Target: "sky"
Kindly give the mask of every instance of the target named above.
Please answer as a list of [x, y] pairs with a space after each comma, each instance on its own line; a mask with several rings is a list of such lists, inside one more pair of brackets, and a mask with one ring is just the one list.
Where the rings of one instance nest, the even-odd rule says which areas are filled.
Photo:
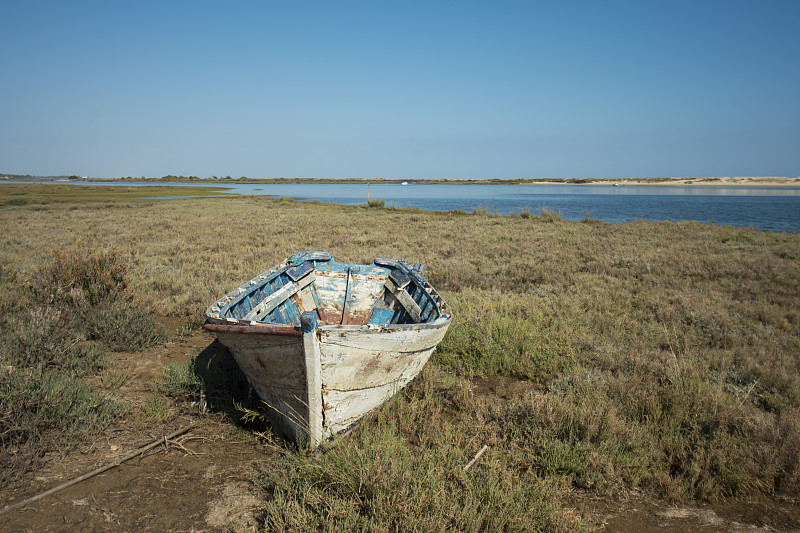
[[799, 176], [800, 165], [800, 1], [518, 1], [297, 1], [38, 1], [0, 1], [0, 167], [2, 174], [77, 175], [101, 178], [132, 176], [399, 178], [596, 178], [686, 176]]

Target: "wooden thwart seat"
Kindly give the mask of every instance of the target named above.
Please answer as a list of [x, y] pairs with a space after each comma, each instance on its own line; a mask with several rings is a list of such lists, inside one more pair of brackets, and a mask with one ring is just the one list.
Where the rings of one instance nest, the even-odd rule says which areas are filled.
[[[286, 273], [290, 278], [295, 280], [286, 284], [278, 290], [271, 294], [252, 309], [243, 319], [248, 320], [261, 321], [279, 306], [291, 297], [311, 284], [317, 278], [312, 268], [311, 270], [303, 269], [295, 274], [302, 274], [302, 277], [294, 278], [293, 273]], [[305, 305], [307, 298], [305, 294], [300, 293]], [[313, 299], [309, 304], [313, 308]]]
[[413, 299], [405, 289], [411, 282], [411, 278], [405, 274], [396, 271], [391, 273], [385, 284], [386, 288], [397, 300], [403, 307], [414, 323], [420, 323], [422, 311], [418, 304]]

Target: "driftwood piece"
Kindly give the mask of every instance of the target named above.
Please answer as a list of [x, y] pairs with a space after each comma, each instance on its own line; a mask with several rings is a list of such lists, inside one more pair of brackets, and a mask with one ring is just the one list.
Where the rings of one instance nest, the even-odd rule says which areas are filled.
[[168, 440], [187, 432], [195, 426], [190, 425], [163, 437], [160, 437], [149, 444], [129, 454], [93, 471], [73, 479], [49, 490], [0, 510], [0, 516], [12, 511], [26, 506], [54, 493], [69, 487], [104, 472], [121, 464], [139, 455], [152, 448], [167, 442]]

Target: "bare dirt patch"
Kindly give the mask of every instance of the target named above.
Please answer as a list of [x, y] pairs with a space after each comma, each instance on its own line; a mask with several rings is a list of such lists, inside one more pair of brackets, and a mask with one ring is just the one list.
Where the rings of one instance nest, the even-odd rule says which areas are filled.
[[[263, 450], [252, 444], [223, 437], [224, 428], [217, 427], [212, 423], [204, 423], [192, 431], [191, 435], [217, 434], [207, 440], [184, 442], [184, 447], [197, 455], [188, 454], [178, 447], [162, 447], [150, 455], [129, 461], [115, 468], [5, 516], [2, 528], [7, 531], [219, 531], [231, 526], [246, 528], [255, 527], [259, 501], [252, 492], [248, 478], [254, 463], [267, 458]], [[61, 481], [49, 478], [47, 482], [37, 481], [26, 487], [3, 494], [4, 503], [12, 503]]]
[[682, 532], [703, 533], [742, 533], [793, 532], [800, 531], [800, 505], [795, 500], [740, 499], [719, 503], [715, 505], [706, 504], [675, 505], [652, 499], [637, 492], [606, 498], [581, 494], [572, 496], [569, 502], [593, 529], [611, 533], [639, 532], [644, 533], [678, 533]]
[[210, 531], [251, 530], [256, 528], [261, 499], [249, 481], [256, 462], [271, 460], [272, 453], [249, 434], [236, 429], [216, 416], [169, 415], [162, 418], [143, 416], [141, 408], [147, 397], [152, 396], [165, 364], [172, 362], [185, 362], [187, 356], [215, 350], [214, 337], [203, 332], [196, 332], [190, 336], [146, 352], [134, 354], [116, 354], [112, 370], [125, 379], [118, 392], [132, 407], [123, 424], [107, 432], [93, 443], [68, 453], [50, 453], [43, 468], [29, 478], [27, 483], [0, 491], [0, 508], [4, 508], [107, 464], [179, 428], [195, 424], [189, 432], [99, 475], [3, 516], [0, 520], [0, 531]]

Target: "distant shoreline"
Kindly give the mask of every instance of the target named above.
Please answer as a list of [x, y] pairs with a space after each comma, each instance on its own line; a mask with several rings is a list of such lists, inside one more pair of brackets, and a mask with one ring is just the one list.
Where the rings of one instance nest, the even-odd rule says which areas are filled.
[[0, 175], [0, 182], [25, 181], [50, 181], [56, 183], [73, 183], [90, 182], [113, 183], [189, 183], [203, 185], [223, 186], [227, 184], [335, 184], [454, 185], [541, 185], [644, 186], [681, 187], [781, 187], [800, 188], [800, 178], [780, 177], [696, 177], [680, 178], [676, 177], [658, 178], [555, 178], [533, 179], [404, 179], [328, 178], [205, 178], [178, 176], [165, 176], [161, 178], [99, 178], [52, 176]]
[[661, 186], [684, 187], [800, 187], [800, 178], [776, 177], [715, 177], [713, 178], [668, 178], [640, 179], [634, 178], [612, 179], [594, 180], [591, 184], [630, 186]]

